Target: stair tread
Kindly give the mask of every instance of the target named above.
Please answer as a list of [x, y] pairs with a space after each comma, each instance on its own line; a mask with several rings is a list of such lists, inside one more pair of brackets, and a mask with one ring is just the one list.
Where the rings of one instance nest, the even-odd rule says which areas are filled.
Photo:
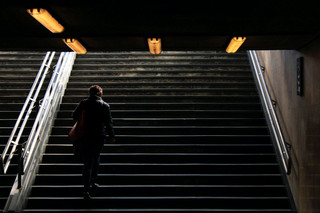
[[[142, 209], [132, 208], [110, 209], [106, 209], [104, 208], [100, 209], [90, 208], [90, 211], [99, 212], [127, 212], [125, 211], [132, 212], [230, 212], [264, 212], [262, 213], [269, 212], [292, 212], [292, 210], [288, 208], [286, 209], [224, 209], [226, 208], [222, 209], [216, 208], [218, 209], [206, 208], [207, 209], [199, 208], [201, 209], [193, 208], [194, 209], [186, 208], [188, 209], [179, 208], [169, 209], [171, 208], [161, 209], [155, 209], [151, 208], [151, 209], [146, 208]], [[75, 211], [80, 212], [88, 212], [88, 208], [80, 209], [56, 209], [50, 208], [52, 209], [27, 209], [23, 211], [28, 212], [71, 212]]]
[[[112, 110], [112, 112], [162, 112], [160, 111], [167, 112], [190, 112], [190, 110], [171, 110], [173, 109], [165, 110], [133, 110], [128, 109], [124, 110]], [[192, 112], [231, 112], [253, 112], [251, 113], [258, 112], [263, 112], [263, 110], [262, 109], [256, 110], [240, 110], [236, 109], [228, 110], [213, 110], [209, 109], [211, 110], [192, 110]], [[69, 112], [71, 113], [75, 110], [62, 110], [59, 112]], [[19, 112], [17, 111], [8, 111], [11, 112]], [[0, 111], [1, 112], [9, 112], [7, 111]]]
[[[110, 200], [119, 199], [133, 199], [131, 200], [140, 199], [150, 200], [157, 199], [173, 199], [171, 200], [179, 199], [183, 199], [187, 200], [194, 199], [212, 199], [216, 200], [233, 199], [238, 199], [245, 200], [247, 199], [254, 200], [269, 199], [267, 200], [284, 199], [288, 199], [288, 197], [239, 197], [224, 197], [218, 196], [220, 197], [204, 196], [164, 196], [154, 197], [150, 196], [140, 197], [134, 197], [132, 196], [128, 197], [124, 197], [121, 196], [117, 197], [94, 197], [94, 199], [101, 199], [105, 200], [110, 199]], [[70, 200], [74, 199], [78, 200], [83, 200], [83, 196], [78, 196], [80, 197], [31, 197], [27, 198], [30, 200], [33, 199], [42, 200], [46, 200], [50, 199], [55, 200]]]
[[[81, 55], [79, 56], [80, 58], [94, 55], [100, 55], [104, 56], [105, 55], [109, 55], [113, 56], [116, 55], [135, 56], [140, 55], [144, 55], [152, 57], [157, 57], [159, 56], [150, 55], [150, 53], [146, 51], [121, 51], [105, 52], [98, 51], [94, 52], [89, 52], [84, 56]], [[178, 55], [178, 56], [182, 55], [181, 52], [184, 55], [211, 55], [209, 54], [217, 55], [215, 54], [222, 55], [230, 55], [223, 51], [182, 51], [184, 52], [178, 51], [163, 51], [163, 55]], [[246, 52], [240, 51], [232, 55], [247, 56]]]
[[[168, 63], [164, 64], [157, 64], [151, 63], [153, 64], [141, 64], [137, 65], [140, 67], [149, 66], [157, 67], [160, 66], [169, 67], [188, 66], [200, 66], [205, 67], [224, 66], [230, 67], [235, 66], [239, 66], [250, 67], [250, 64], [248, 63], [243, 64], [241, 63], [229, 64], [231, 63], [224, 63], [216, 64], [214, 63], [210, 64], [206, 63], [200, 64], [202, 63], [196, 64], [172, 64]], [[124, 66], [134, 66], [137, 64], [133, 63], [134, 64], [127, 63], [123, 64], [119, 63], [99, 64], [94, 64], [86, 63], [88, 64], [82, 63], [75, 63], [74, 67], [75, 66], [84, 66], [95, 67], [100, 66], [98, 67], [113, 66], [121, 67]]]
[[[195, 147], [193, 146], [207, 147], [214, 146], [212, 147], [221, 146], [272, 146], [272, 144], [104, 144], [104, 146], [112, 147], [123, 146], [139, 147], [142, 146], [167, 146], [165, 147], [174, 146], [190, 146]], [[48, 144], [48, 146], [74, 146], [71, 144]]]
[[[145, 79], [159, 79], [163, 78], [170, 79], [175, 79], [180, 81], [181, 83], [181, 76], [177, 75], [173, 76], [157, 76], [153, 75], [147, 76], [119, 76], [115, 75], [101, 76], [91, 76], [83, 75], [85, 76], [78, 75], [74, 75], [76, 76], [71, 76], [70, 79], [73, 80], [79, 79], [83, 80], [83, 78], [90, 79], [99, 79], [101, 82], [101, 79], [118, 79], [122, 80], [128, 78], [132, 80], [133, 79], [138, 79], [136, 80]], [[213, 80], [220, 79], [231, 79], [229, 80], [237, 79], [245, 79], [251, 82], [253, 81], [253, 78], [248, 76], [204, 76], [198, 75], [200, 76], [185, 76], [184, 75], [183, 80], [188, 79], [196, 80], [201, 79], [215, 79]], [[5, 77], [0, 75], [0, 78], [3, 77], [1, 78]], [[28, 77], [31, 78], [33, 77]]]
[[[100, 163], [100, 165], [104, 165], [119, 166], [123, 165], [124, 166], [255, 166], [259, 165], [259, 166], [263, 165], [267, 166], [267, 165], [271, 166], [270, 165], [274, 166], [279, 164], [276, 163]], [[84, 164], [80, 163], [40, 163], [40, 165], [45, 166], [81, 166]], [[16, 165], [18, 164], [14, 164], [12, 165]]]
[[[133, 118], [127, 117], [129, 118], [113, 118], [113, 120], [120, 121], [120, 120], [137, 121], [145, 120], [148, 121], [154, 121], [152, 120], [159, 121], [177, 121], [192, 120], [190, 121], [199, 120], [204, 120], [202, 121], [209, 120], [214, 120], [212, 121], [219, 120], [258, 120], [266, 120], [263, 118], [250, 118], [244, 117], [226, 118], [217, 118], [213, 117], [201, 118], [195, 117], [179, 118], [173, 117], [175, 118], [169, 118], [171, 117], [166, 118], [160, 117], [162, 118], [147, 118], [149, 117], [144, 118], [136, 117], [138, 118]], [[55, 120], [62, 120], [66, 121], [69, 120], [73, 120], [73, 118], [58, 118]], [[15, 119], [1, 119], [4, 120], [17, 120]], [[62, 125], [61, 127], [63, 127]]]
[[[259, 177], [263, 176], [270, 177], [281, 177], [281, 174], [277, 173], [278, 174], [210, 174], [202, 173], [200, 174], [176, 174], [173, 176], [179, 176], [181, 177], [186, 176], [201, 177], [203, 176], [212, 177]], [[161, 177], [172, 177], [172, 174], [163, 174], [165, 173], [157, 174], [114, 174], [116, 173], [110, 174], [106, 174], [103, 173], [99, 174], [99, 177], [124, 177], [122, 176], [129, 177], [136, 177], [143, 176], [148, 177], [146, 176], [154, 177], [152, 176]], [[63, 174], [53, 173], [51, 174], [37, 174], [37, 176], [41, 176], [46, 177], [46, 176], [63, 177], [74, 177], [78, 176], [79, 177], [83, 175], [81, 174]]]
[[[98, 187], [105, 188], [154, 188], [176, 188], [174, 187], [181, 188], [264, 188], [264, 187], [268, 188], [272, 188], [276, 187], [277, 188], [282, 188], [286, 186], [284, 185], [101, 185]], [[84, 186], [82, 185], [35, 185], [31, 187], [33, 187], [34, 188], [81, 188]]]
[[[102, 91], [106, 92], [104, 91], [108, 92], [109, 91], [114, 92], [118, 90], [121, 90], [122, 92], [133, 91], [170, 91], [174, 92], [181, 91], [187, 92], [196, 91], [205, 91], [209, 92], [216, 91], [232, 91], [236, 90], [241, 91], [256, 91], [256, 89], [254, 87], [250, 88], [122, 88], [118, 87], [120, 88], [107, 88]], [[76, 91], [80, 93], [83, 92], [87, 92], [87, 89], [79, 88], [71, 88], [66, 91], [67, 92], [71, 92]], [[23, 89], [3, 89], [3, 91], [26, 91]]]
[[[158, 96], [150, 95], [108, 95], [108, 98], [119, 97], [128, 97], [133, 98], [146, 97], [159, 98], [168, 97], [177, 98], [186, 97], [190, 98], [195, 97], [203, 97], [207, 98], [214, 97], [221, 97], [221, 95], [183, 95], [174, 95], [176, 96], [170, 95], [156, 95]], [[72, 97], [76, 97], [80, 100], [85, 98], [85, 96], [81, 95], [68, 95], [64, 97], [67, 98]], [[26, 98], [26, 96], [22, 95], [11, 94], [7, 94], [6, 97], [13, 97]], [[242, 95], [238, 94], [238, 95], [231, 94], [226, 96], [233, 97], [247, 97], [247, 95]], [[249, 97], [260, 97], [257, 95], [252, 95]]]
[[[190, 156], [229, 156], [227, 155], [234, 156], [275, 156], [275, 154], [273, 153], [236, 153], [232, 154], [228, 153], [101, 153], [101, 156], [107, 155], [108, 156], [115, 156], [120, 155], [118, 156], [124, 155], [126, 156], [130, 155], [137, 156], [144, 156], [148, 155], [155, 156], [159, 155], [170, 156], [181, 156], [185, 155]], [[56, 155], [61, 156], [65, 155], [65, 156], [69, 155], [72, 156], [75, 154], [71, 153], [44, 153], [44, 155]]]
[[[148, 55], [144, 55], [147, 56], [142, 58], [134, 57], [108, 57], [110, 58], [102, 57], [78, 57], [78, 59], [76, 63], [84, 61], [88, 61], [89, 62], [97, 60], [98, 61], [129, 61], [133, 60], [144, 61], [152, 61], [150, 62], [159, 61], [177, 61], [185, 61], [190, 62], [190, 55], [189, 57], [185, 55], [179, 57], [175, 56], [175, 57], [168, 55], [157, 57], [151, 57]], [[192, 61], [207, 61], [207, 60], [211, 61], [220, 60], [224, 60], [228, 61], [229, 60], [244, 61], [248, 63], [248, 58], [246, 57], [231, 57], [233, 56], [225, 57], [225, 56], [229, 56], [227, 55], [220, 55], [220, 57], [224, 56], [224, 57], [225, 58], [219, 58], [217, 54], [215, 54], [210, 57], [207, 55], [201, 55], [196, 57], [192, 57]], [[206, 56], [205, 58], [202, 56]]]
[[[170, 137], [172, 138], [189, 137], [189, 136], [192, 137], [196, 138], [199, 137], [221, 137], [221, 136], [225, 137], [229, 136], [227, 137], [268, 137], [271, 135], [260, 135], [262, 134], [256, 135], [252, 134], [242, 135], [216, 135], [218, 134], [212, 135], [208, 134], [204, 134], [194, 135], [196, 134], [190, 135], [181, 135], [183, 134], [177, 135], [165, 135], [167, 134], [157, 135], [154, 134], [150, 135], [140, 135], [142, 134], [136, 135], [129, 135], [131, 134], [121, 135], [117, 134], [116, 137], [117, 138], [125, 138], [123, 137], [130, 138], [150, 138], [155, 137], [162, 138], [160, 137], [166, 138]], [[51, 136], [58, 137], [64, 137], [65, 139], [66, 135], [64, 134], [57, 134]], [[6, 137], [8, 137], [7, 135]]]
[[[115, 124], [114, 129], [128, 128], [131, 129], [158, 129], [162, 128], [165, 129], [170, 128], [170, 129], [174, 128], [179, 129], [202, 129], [206, 128], [211, 129], [221, 129], [230, 128], [228, 129], [237, 128], [243, 129], [247, 128], [251, 129], [254, 128], [263, 129], [268, 127], [266, 126], [141, 126], [116, 126]], [[70, 126], [56, 126], [53, 128], [70, 128]], [[10, 128], [12, 127], [0, 127], [0, 129]]]

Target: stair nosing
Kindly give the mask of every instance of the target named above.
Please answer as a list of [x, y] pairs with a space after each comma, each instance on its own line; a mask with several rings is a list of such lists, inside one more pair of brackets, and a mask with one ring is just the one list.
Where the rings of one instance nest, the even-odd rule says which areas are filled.
[[[165, 185], [142, 185], [138, 184], [140, 185], [101, 185], [98, 187], [105, 188], [208, 188], [258, 188], [283, 188], [285, 187], [284, 183], [283, 185], [245, 185], [247, 184], [241, 185], [176, 185], [178, 184], [169, 185], [163, 184]], [[37, 184], [39, 185], [34, 185], [31, 187], [36, 188], [81, 188], [84, 186], [82, 185], [41, 185]]]

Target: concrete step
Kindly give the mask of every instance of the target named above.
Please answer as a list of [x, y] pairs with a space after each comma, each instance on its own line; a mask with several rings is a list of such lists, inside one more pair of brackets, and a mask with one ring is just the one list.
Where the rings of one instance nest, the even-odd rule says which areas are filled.
[[[136, 153], [101, 153], [101, 162], [116, 163], [174, 163], [172, 164], [181, 163], [228, 163], [233, 164], [240, 163], [275, 163], [277, 162], [275, 154], [269, 153], [270, 154], [262, 153], [244, 153], [242, 154], [210, 153], [159, 153]], [[46, 153], [43, 157], [42, 163], [64, 163], [68, 164], [77, 163], [72, 153]]]
[[63, 197], [59, 198], [43, 197], [32, 197], [28, 199], [28, 208], [56, 208], [58, 203], [60, 208], [72, 209], [76, 206], [81, 209], [85, 209], [89, 206], [93, 206], [98, 209], [105, 209], [108, 205], [108, 209], [123, 208], [123, 203], [126, 203], [126, 208], [141, 209], [180, 209], [204, 209], [202, 208], [211, 209], [218, 209], [225, 208], [225, 206], [232, 206], [232, 208], [247, 209], [251, 209], [253, 210], [262, 206], [266, 206], [265, 209], [289, 208], [288, 198], [284, 197], [265, 197], [261, 198], [253, 197], [104, 197], [93, 199], [90, 203], [90, 205], [83, 201], [83, 197]]
[[[181, 110], [181, 108], [188, 110], [261, 110], [261, 103], [235, 103], [211, 102], [204, 103], [200, 102], [194, 103], [160, 103], [162, 102], [156, 103], [137, 102], [135, 103], [122, 103], [108, 102], [112, 110], [146, 110], [144, 111], [151, 110]], [[62, 103], [60, 107], [61, 111], [73, 111], [79, 103], [68, 103], [64, 102], [66, 103]], [[16, 103], [9, 106], [12, 107], [16, 106]]]
[[[97, 84], [104, 88], [159, 88], [252, 88], [250, 89], [255, 88], [252, 84], [252, 82], [213, 82], [209, 84], [205, 82], [132, 82], [108, 82], [102, 81], [98, 80], [100, 81], [95, 81], [94, 84]], [[68, 85], [67, 92], [69, 89], [80, 88], [89, 88], [94, 83], [90, 82], [70, 82]]]
[[[263, 117], [263, 110], [131, 110], [112, 110], [112, 117], [115, 118], [169, 118], [167, 117], [174, 118], [259, 118]], [[65, 111], [59, 111], [57, 118], [71, 118], [72, 116], [73, 110], [67, 110]]]
[[[265, 119], [261, 118], [113, 118], [113, 121], [116, 126], [266, 126]], [[72, 118], [57, 118], [55, 122], [55, 127], [64, 126], [71, 126], [75, 123]], [[5, 122], [0, 122], [0, 126], [12, 123], [14, 122], [10, 120], [5, 120]]]
[[[152, 95], [108, 95], [104, 100], [111, 103], [113, 102], [132, 103], [136, 103], [138, 99], [140, 102], [147, 103], [200, 103], [198, 102], [205, 103], [210, 102], [210, 103], [214, 102], [235, 103], [233, 102], [240, 103], [255, 103], [253, 104], [259, 103], [260, 100], [258, 95], [253, 95], [249, 96], [245, 95], [175, 95], [177, 96], [169, 95], [156, 95], [158, 96]], [[80, 95], [73, 95], [71, 96], [65, 96], [62, 101], [70, 103], [71, 102], [78, 103], [84, 99], [88, 96]], [[14, 96], [8, 97], [8, 102], [21, 102], [22, 97]]]
[[[154, 96], [163, 95], [241, 95], [245, 94], [249, 96], [250, 95], [256, 95], [256, 88], [112, 88], [108, 88], [103, 91], [104, 96], [108, 97], [110, 95], [156, 95]], [[67, 89], [65, 95], [68, 96], [77, 95], [81, 95], [86, 96], [89, 90], [80, 88], [74, 88], [72, 89]], [[5, 90], [0, 93], [6, 93], [25, 94], [23, 90]]]
[[[227, 134], [234, 135], [246, 135], [250, 134], [261, 135], [265, 135], [269, 133], [267, 126], [114, 126], [114, 130], [117, 134], [124, 135], [141, 135], [145, 134], [164, 135], [175, 135], [179, 134], [192, 135], [217, 135], [221, 134], [223, 135]], [[71, 128], [71, 126], [63, 126], [61, 127], [54, 127], [52, 130], [52, 134], [63, 135], [63, 134], [67, 135]], [[7, 134], [7, 129], [2, 127], [0, 129], [0, 133]]]
[[[259, 163], [249, 164], [231, 164], [195, 163], [188, 163], [178, 164], [168, 163], [166, 164], [154, 163], [101, 163], [99, 169], [102, 171], [108, 171], [109, 173], [126, 174], [128, 173], [133, 174], [183, 174], [187, 173], [192, 174], [198, 174], [205, 173], [214, 174], [218, 173], [231, 174], [274, 174], [279, 172], [279, 166], [276, 164]], [[82, 174], [82, 164], [69, 164], [63, 163], [59, 164], [55, 163], [54, 164], [48, 163], [42, 163], [39, 168], [39, 172], [42, 174], [49, 174], [53, 173], [64, 174]]]
[[[253, 78], [246, 76], [212, 76], [184, 76], [182, 79], [181, 76], [176, 75], [166, 76], [154, 76], [156, 75], [144, 76], [102, 76], [96, 75], [98, 76], [73, 76], [73, 75], [69, 78], [74, 82], [91, 82], [89, 83], [94, 84], [97, 82], [116, 83], [122, 82], [123, 83], [137, 82], [141, 83], [145, 82], [160, 83], [199, 83], [203, 82], [210, 83], [219, 83], [223, 82], [234, 83], [253, 83]], [[19, 79], [12, 77], [12, 81]], [[0, 81], [4, 78], [0, 75]]]
[[73, 76], [89, 76], [93, 75], [104, 76], [117, 76], [121, 77], [126, 76], [130, 77], [137, 76], [169, 76], [173, 75], [182, 76], [243, 76], [252, 77], [252, 73], [251, 70], [245, 70], [241, 71], [237, 70], [203, 70], [187, 69], [165, 70], [152, 70], [154, 69], [146, 70], [133, 69], [135, 70], [128, 69], [124, 69], [110, 70], [109, 69], [103, 70], [87, 69], [89, 70], [81, 69], [75, 69], [71, 72]]
[[[282, 197], [286, 195], [285, 186], [281, 185], [260, 186], [258, 185], [210, 185], [102, 185], [95, 195], [96, 197], [111, 196], [123, 197], [132, 196], [144, 196], [142, 197], [151, 196], [233, 196], [248, 196], [265, 197], [275, 195]], [[40, 197], [40, 196], [57, 197], [77, 197], [83, 192], [83, 186], [79, 185], [60, 185], [53, 187], [49, 185], [35, 185], [32, 190], [35, 196]]]
[[[263, 186], [278, 185], [283, 185], [282, 178], [280, 174], [214, 174], [208, 174], [204, 173], [200, 174], [174, 174], [176, 175], [168, 174], [110, 174], [101, 172], [99, 176], [99, 184], [104, 185], [142, 185], [146, 186], [155, 185], [161, 186], [162, 185], [226, 185], [234, 186], [239, 185], [259, 185]], [[35, 185], [82, 185], [82, 174], [38, 174], [35, 181]]]
[[[103, 148], [103, 153], [134, 153], [138, 152], [143, 153], [223, 153], [227, 154], [254, 153], [264, 153], [269, 154], [273, 152], [273, 148], [271, 144], [203, 144], [200, 143], [196, 144], [105, 144]], [[73, 153], [73, 145], [69, 144], [48, 144], [46, 149], [46, 153]]]
[[[156, 135], [152, 135], [147, 133], [143, 135], [121, 135], [117, 134], [116, 136], [117, 144], [148, 144], [152, 143], [161, 144], [193, 144], [197, 143], [206, 144], [242, 144], [244, 140], [248, 144], [270, 144], [271, 142], [269, 133], [268, 135], [213, 135]], [[51, 135], [49, 140], [49, 144], [63, 144], [70, 145], [73, 143], [64, 135]]]

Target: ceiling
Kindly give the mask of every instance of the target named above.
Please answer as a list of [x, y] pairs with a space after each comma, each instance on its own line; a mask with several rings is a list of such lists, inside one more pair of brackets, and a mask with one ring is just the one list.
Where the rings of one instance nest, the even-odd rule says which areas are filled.
[[[245, 0], [239, 1], [193, 0], [189, 1], [173, 0], [144, 1], [138, 0], [93, 0], [79, 1], [71, 0], [37, 1], [29, 0], [22, 3], [15, 1], [8, 3], [1, 3], [0, 14], [1, 33], [0, 38], [0, 50], [48, 50], [65, 51], [70, 49], [62, 42], [62, 38], [77, 38], [90, 51], [140, 51], [148, 50], [147, 37], [157, 37], [162, 38], [162, 50], [224, 50], [233, 36], [246, 36], [248, 40], [242, 45], [241, 50], [257, 49], [299, 49], [307, 45], [320, 35], [320, 15], [317, 1], [309, 1], [267, 0], [254, 2]], [[29, 8], [45, 8], [66, 28], [62, 34], [53, 34], [41, 25], [25, 11]]]

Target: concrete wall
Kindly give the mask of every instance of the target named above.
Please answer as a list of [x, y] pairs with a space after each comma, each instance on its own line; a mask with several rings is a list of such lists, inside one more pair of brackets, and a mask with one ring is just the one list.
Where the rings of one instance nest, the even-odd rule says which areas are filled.
[[[272, 99], [277, 101], [276, 111], [286, 141], [291, 143], [293, 147], [291, 151], [291, 155], [293, 159], [292, 173], [288, 177], [289, 182], [299, 213], [309, 213], [320, 212], [320, 39], [318, 39], [306, 47], [298, 51], [258, 51], [259, 63], [267, 69], [264, 74]], [[297, 96], [297, 57], [304, 57], [304, 67], [303, 96]]]

